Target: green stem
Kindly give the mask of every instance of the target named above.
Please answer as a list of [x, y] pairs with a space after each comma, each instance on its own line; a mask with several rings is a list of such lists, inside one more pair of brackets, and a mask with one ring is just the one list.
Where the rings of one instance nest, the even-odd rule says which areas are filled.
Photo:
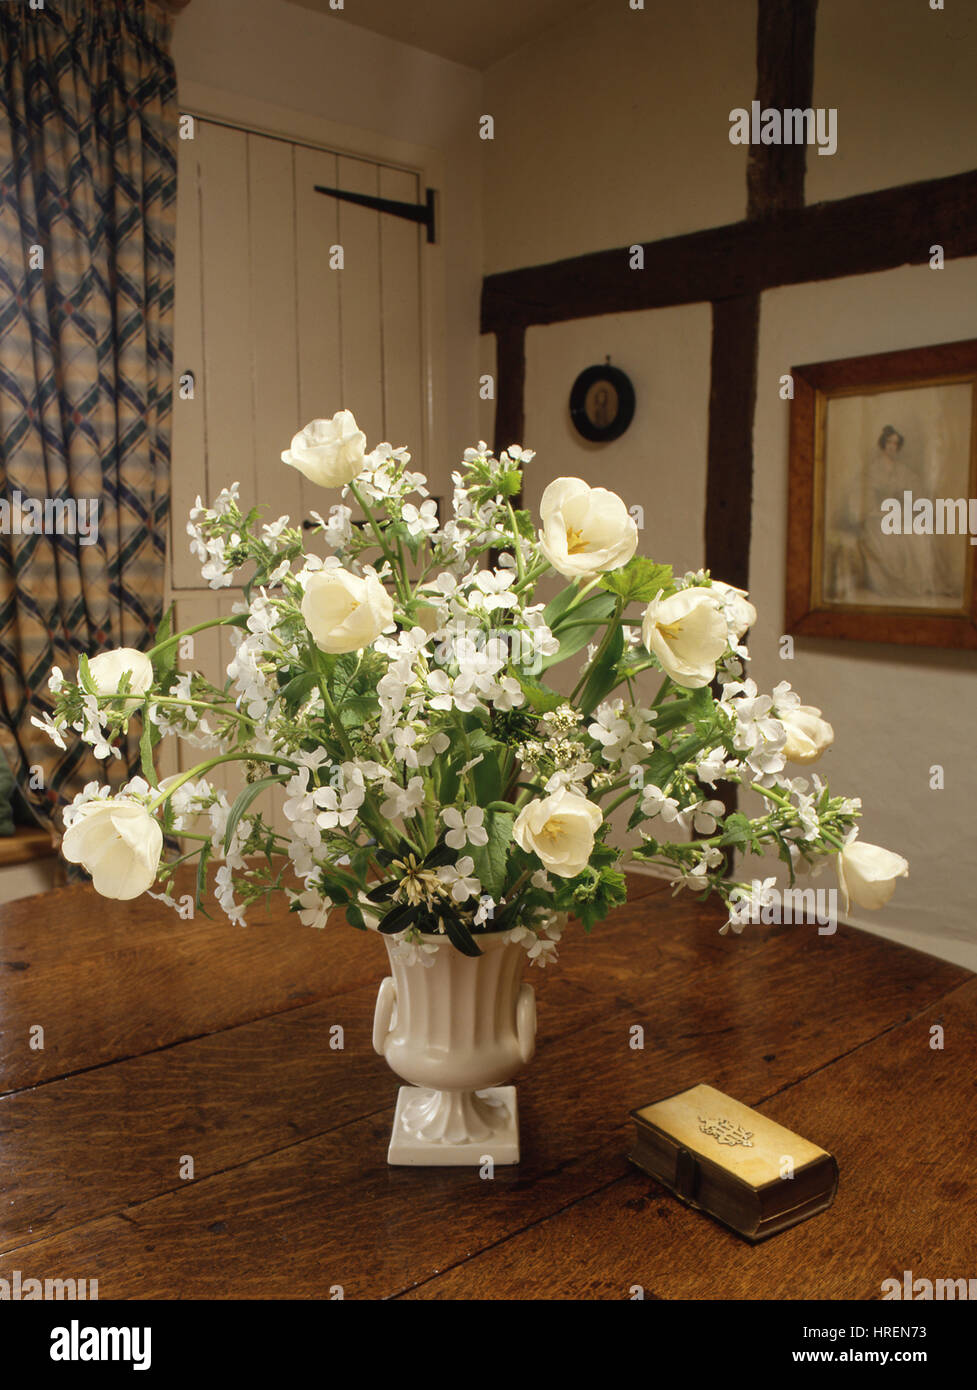
[[155, 645], [145, 654], [150, 657], [186, 637], [207, 629], [232, 623], [240, 625], [240, 614], [229, 614], [217, 619], [212, 619], [190, 627], [172, 635]]
[[518, 584], [521, 586], [525, 578], [526, 572], [521, 543], [514, 510], [508, 498], [506, 504], [512, 528], [513, 538], [513, 546], [517, 567]]
[[570, 697], [571, 703], [575, 701], [586, 682], [592, 670], [596, 668], [609, 646], [611, 640], [620, 623], [621, 614], [623, 610], [623, 600], [618, 597], [613, 614], [606, 621], [606, 629], [604, 635], [592, 660], [586, 664], [577, 683]]
[[279, 755], [252, 753], [243, 753], [236, 751], [204, 762], [180, 775], [146, 807], [151, 814], [181, 786], [219, 765], [233, 761], [262, 762], [289, 767], [295, 772], [299, 766], [290, 760]]
[[605, 820], [621, 805], [636, 795], [642, 789], [629, 787], [611, 802], [607, 807], [603, 809], [603, 813]]
[[401, 601], [406, 603], [410, 596], [409, 588], [400, 562], [389, 546], [372, 511], [365, 501], [355, 483], [351, 481], [348, 485], [353, 496], [363, 512], [373, 532], [379, 547], [389, 563]]
[[[329, 692], [327, 679], [318, 664], [318, 653], [310, 650], [310, 656], [316, 670], [319, 688], [322, 696], [324, 707], [333, 727], [334, 734], [348, 760], [354, 761], [356, 756], [348, 736], [342, 724], [339, 712]], [[391, 851], [395, 848], [395, 842], [384, 825], [383, 819], [371, 793], [366, 793], [360, 815], [360, 820], [371, 830], [378, 841]], [[416, 848], [405, 833], [404, 838]]]

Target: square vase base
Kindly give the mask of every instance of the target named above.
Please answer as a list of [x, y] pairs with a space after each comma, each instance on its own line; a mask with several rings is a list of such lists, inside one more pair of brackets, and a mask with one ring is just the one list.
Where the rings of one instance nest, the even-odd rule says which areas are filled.
[[426, 1139], [405, 1129], [404, 1114], [412, 1100], [420, 1095], [422, 1088], [402, 1085], [399, 1091], [387, 1162], [393, 1166], [479, 1166], [489, 1157], [496, 1166], [519, 1163], [518, 1115], [515, 1086], [493, 1087], [478, 1091], [476, 1096], [493, 1106], [504, 1107], [508, 1117], [487, 1138], [453, 1143]]

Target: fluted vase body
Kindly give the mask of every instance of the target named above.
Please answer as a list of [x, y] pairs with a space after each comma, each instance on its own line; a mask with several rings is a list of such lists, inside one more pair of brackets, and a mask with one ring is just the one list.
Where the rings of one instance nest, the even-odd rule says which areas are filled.
[[465, 956], [440, 937], [424, 937], [424, 941], [438, 946], [426, 961], [412, 960], [390, 940], [386, 941], [392, 974], [381, 983], [374, 1021], [374, 1048], [409, 1085], [401, 1088], [388, 1158], [392, 1164], [434, 1165], [518, 1162], [519, 1152], [515, 1087], [504, 1085], [535, 1052], [535, 999], [532, 987], [521, 979], [526, 952], [502, 934], [479, 936], [480, 957]]

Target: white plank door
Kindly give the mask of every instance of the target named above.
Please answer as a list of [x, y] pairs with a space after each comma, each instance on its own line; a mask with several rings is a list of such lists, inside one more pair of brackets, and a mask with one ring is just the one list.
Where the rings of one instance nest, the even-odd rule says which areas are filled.
[[[206, 503], [233, 480], [241, 484], [242, 505], [263, 504], [270, 520], [287, 512], [296, 523], [332, 500], [279, 461], [292, 436], [307, 420], [351, 408], [372, 446], [382, 441], [410, 445], [420, 466], [423, 459], [426, 383], [422, 346], [423, 236], [418, 224], [318, 194], [316, 184], [418, 203], [421, 193], [418, 173], [198, 118], [192, 140], [180, 141], [174, 354], [175, 377], [169, 582], [180, 628], [230, 610], [233, 591], [209, 591], [187, 546], [186, 515], [199, 493]], [[220, 686], [231, 651], [225, 632], [197, 635], [194, 665]], [[193, 377], [192, 396], [178, 386], [188, 373]], [[343, 269], [333, 268], [336, 246], [342, 246]], [[195, 750], [183, 750], [182, 766], [190, 766]]]

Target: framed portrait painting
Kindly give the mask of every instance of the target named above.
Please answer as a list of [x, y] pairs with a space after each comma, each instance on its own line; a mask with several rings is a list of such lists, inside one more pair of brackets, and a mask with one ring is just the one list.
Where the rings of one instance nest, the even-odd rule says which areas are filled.
[[977, 648], [977, 341], [973, 340], [794, 367], [790, 422], [786, 632], [795, 634], [930, 646]]

